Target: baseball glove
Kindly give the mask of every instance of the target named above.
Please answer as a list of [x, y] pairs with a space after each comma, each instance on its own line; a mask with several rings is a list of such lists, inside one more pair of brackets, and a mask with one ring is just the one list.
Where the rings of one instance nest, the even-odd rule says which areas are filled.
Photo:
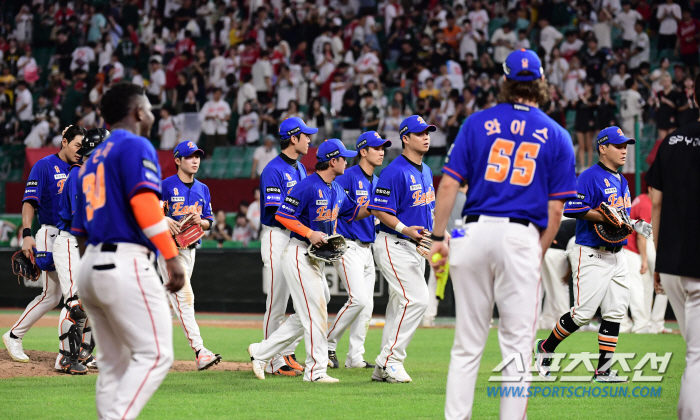
[[205, 234], [201, 226], [195, 222], [195, 214], [189, 214], [180, 219], [180, 232], [173, 237], [179, 249], [186, 249], [200, 240]]
[[347, 250], [347, 246], [345, 238], [337, 233], [326, 237], [327, 243], [323, 244], [319, 247], [312, 245], [309, 246], [308, 251], [309, 256], [314, 259], [330, 263], [340, 259]]
[[29, 280], [34, 281], [38, 280], [41, 271], [36, 265], [33, 256], [33, 254], [31, 259], [25, 256], [22, 251], [18, 251], [11, 257], [11, 262], [13, 273], [19, 277], [23, 277]]
[[416, 245], [416, 249], [419, 254], [428, 260], [429, 253], [433, 242], [431, 238], [431, 233], [429, 230], [425, 229], [421, 232], [422, 236], [421, 241]]
[[633, 233], [634, 229], [625, 209], [617, 209], [609, 206], [605, 203], [601, 203], [601, 205], [596, 209], [607, 219], [607, 223], [595, 223], [595, 229], [597, 234], [605, 241], [611, 243], [618, 243], [623, 241]]

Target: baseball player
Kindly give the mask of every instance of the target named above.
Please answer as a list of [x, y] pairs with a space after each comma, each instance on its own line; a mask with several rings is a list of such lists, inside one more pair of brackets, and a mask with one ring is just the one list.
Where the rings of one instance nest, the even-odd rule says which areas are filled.
[[[279, 131], [280, 137], [281, 153], [266, 165], [260, 177], [260, 190], [264, 197], [264, 208], [260, 216], [262, 225], [261, 240], [261, 253], [263, 264], [263, 281], [267, 296], [263, 327], [264, 339], [268, 339], [271, 334], [277, 330], [284, 321], [290, 293], [282, 268], [281, 255], [290, 240], [290, 232], [279, 222], [275, 219], [275, 214], [285, 197], [298, 182], [306, 178], [306, 170], [303, 164], [296, 159], [306, 154], [313, 134], [317, 133], [318, 129], [307, 127], [301, 118], [293, 117], [281, 122]], [[266, 368], [268, 373], [286, 376], [296, 376], [302, 374], [303, 368], [296, 360], [294, 351], [301, 338], [298, 339], [274, 357]]]
[[176, 293], [184, 284], [184, 270], [177, 258], [178, 252], [159, 202], [161, 191], [161, 173], [157, 154], [151, 143], [142, 135], [150, 132], [154, 119], [149, 102], [140, 86], [125, 82], [114, 84], [101, 100], [101, 113], [112, 131], [109, 138], [98, 146], [79, 171], [79, 191], [71, 231], [77, 238], [82, 256], [77, 278], [82, 304], [89, 314], [96, 340], [100, 345], [100, 374], [97, 379], [96, 402], [98, 417], [106, 419], [136, 418], [164, 378], [173, 362], [172, 328], [171, 315], [163, 286], [153, 266], [156, 252], [163, 253], [170, 277], [165, 289]]
[[307, 354], [303, 380], [308, 381], [330, 383], [340, 382], [326, 374], [328, 365], [327, 318], [327, 305], [330, 295], [324, 273], [325, 262], [309, 258], [307, 251], [310, 244], [316, 246], [326, 243], [325, 236], [335, 234], [338, 217], [350, 222], [370, 216], [368, 210], [356, 203], [334, 179], [344, 172], [347, 158], [355, 157], [357, 152], [346, 150], [339, 139], [329, 139], [318, 147], [316, 173], [300, 181], [286, 197], [277, 211], [276, 219], [292, 232], [290, 240], [281, 257], [285, 278], [290, 290], [296, 312], [288, 318], [278, 330], [261, 343], [253, 343], [248, 348], [256, 377], [264, 380], [264, 368], [274, 355], [303, 335]]
[[[626, 382], [610, 369], [612, 356], [616, 348], [621, 322], [626, 315], [630, 299], [630, 282], [626, 254], [622, 249], [628, 240], [615, 243], [606, 242], [596, 232], [595, 223], [608, 223], [606, 219], [598, 209], [602, 203], [629, 213], [631, 202], [627, 180], [616, 171], [625, 163], [627, 153], [626, 146], [636, 140], [625, 137], [621, 129], [613, 126], [602, 130], [597, 137], [599, 163], [581, 173], [577, 180], [577, 198], [567, 202], [565, 212], [567, 216], [577, 219], [575, 247], [571, 251], [572, 272], [574, 277], [574, 307], [562, 316], [546, 340], [537, 340], [535, 346], [536, 366], [541, 376], [549, 378], [551, 358], [546, 355], [553, 353], [561, 341], [588, 323], [600, 306], [602, 317], [598, 338], [600, 356], [594, 378], [595, 382], [612, 383]], [[642, 222], [634, 224], [638, 233], [649, 234], [652, 226]]]
[[430, 132], [436, 131], [436, 127], [428, 124], [417, 114], [402, 120], [399, 133], [402, 141], [403, 153], [388, 165], [381, 173], [369, 207], [380, 222], [379, 232], [374, 247], [375, 260], [391, 289], [383, 336], [382, 349], [376, 360], [377, 365], [372, 376], [374, 381], [410, 382], [411, 378], [406, 372], [403, 365], [406, 355], [406, 349], [421, 321], [429, 301], [428, 290], [424, 277], [425, 260], [417, 251], [414, 241], [421, 242], [423, 229], [432, 230], [435, 195], [432, 170], [421, 162], [430, 145]]
[[[530, 347], [534, 337], [540, 296], [539, 269], [544, 251], [548, 248], [558, 230], [565, 199], [575, 197], [575, 160], [569, 134], [536, 106], [547, 99], [547, 86], [539, 58], [533, 51], [522, 49], [510, 53], [503, 65], [505, 74], [498, 106], [473, 114], [462, 126], [446, 160], [436, 202], [434, 232], [441, 232], [446, 225], [459, 185], [465, 182], [470, 190], [463, 210], [464, 236], [450, 241], [449, 257], [457, 314], [454, 345], [452, 349], [447, 385], [445, 415], [447, 419], [470, 419], [480, 359], [486, 343], [494, 302], [498, 307], [500, 316], [499, 339], [502, 357], [519, 354], [527, 370], [530, 364]], [[505, 398], [500, 401], [500, 419], [520, 419], [526, 417], [527, 398]], [[448, 245], [434, 233], [431, 260], [438, 252], [437, 262], [431, 263], [438, 271], [448, 255]], [[503, 375], [522, 375], [511, 362], [504, 370]]]
[[[30, 358], [23, 352], [22, 339], [32, 325], [46, 313], [57, 306], [62, 296], [62, 292], [53, 257], [53, 246], [58, 233], [56, 225], [60, 222], [58, 194], [63, 190], [68, 172], [71, 166], [79, 161], [82, 157], [78, 154], [85, 131], [80, 126], [72, 126], [63, 132], [60, 152], [41, 159], [33, 166], [28, 179], [23, 199], [22, 215], [23, 239], [22, 252], [29, 258], [36, 256], [36, 264], [42, 271], [43, 292], [29, 304], [19, 319], [10, 330], [3, 335], [3, 341], [12, 359], [19, 362], [28, 362]], [[36, 241], [31, 236], [31, 226], [36, 210], [41, 227], [36, 234]], [[69, 363], [67, 369], [79, 374], [87, 372], [84, 367], [79, 367], [77, 363]]]
[[[338, 369], [339, 365], [336, 353], [338, 342], [347, 328], [350, 328], [350, 342], [345, 364], [345, 368], [372, 368], [376, 366], [364, 360], [364, 344], [373, 310], [373, 296], [376, 273], [371, 247], [376, 238], [375, 225], [375, 217], [371, 216], [364, 219], [350, 223], [341, 217], [338, 221], [337, 231], [348, 240], [348, 249], [341, 259], [333, 264], [348, 293], [348, 300], [338, 313], [328, 334], [328, 355], [329, 367]], [[357, 140], [356, 145], [360, 159], [359, 164], [346, 170], [336, 181], [356, 203], [362, 206], [368, 204], [378, 179], [374, 174], [374, 169], [382, 164], [384, 157], [384, 147], [390, 147], [391, 142], [383, 139], [375, 130], [363, 133]]]
[[[80, 258], [77, 239], [70, 232], [75, 206], [75, 201], [79, 192], [78, 179], [78, 174], [82, 161], [72, 166], [64, 184], [62, 191], [58, 194], [59, 206], [58, 235], [55, 239], [53, 247], [54, 261], [64, 300], [64, 305], [61, 311], [59, 329], [59, 338], [61, 342], [61, 349], [55, 364], [56, 370], [74, 374], [83, 374], [87, 372], [86, 366], [92, 368], [97, 368], [97, 364], [92, 352], [95, 346], [89, 321], [79, 299], [76, 277]], [[84, 158], [89, 156], [97, 145], [101, 143], [110, 134], [107, 130], [99, 128], [90, 130], [83, 136], [81, 147], [78, 152]]]
[[[180, 142], [174, 150], [175, 162], [178, 169], [176, 174], [162, 181], [162, 198], [170, 231], [173, 235], [180, 232], [178, 221], [188, 214], [193, 213], [200, 218], [198, 222], [204, 231], [210, 229], [213, 221], [211, 206], [211, 199], [208, 187], [194, 178], [199, 168], [200, 160], [204, 152], [191, 141]], [[183, 330], [194, 353], [198, 370], [204, 370], [217, 363], [221, 360], [221, 356], [210, 351], [204, 347], [199, 328], [195, 318], [194, 307], [194, 296], [190, 282], [195, 262], [196, 243], [186, 249], [180, 249], [176, 258], [183, 267], [185, 274], [185, 285], [177, 293], [169, 293], [170, 303], [182, 325]], [[169, 280], [166, 262], [162, 254], [158, 256], [158, 272], [166, 284]]]

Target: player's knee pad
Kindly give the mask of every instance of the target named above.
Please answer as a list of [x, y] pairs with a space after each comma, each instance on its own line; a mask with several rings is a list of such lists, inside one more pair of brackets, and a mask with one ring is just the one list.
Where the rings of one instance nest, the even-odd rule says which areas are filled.
[[80, 336], [80, 332], [76, 324], [70, 319], [66, 317], [61, 323], [61, 334], [59, 338], [63, 343], [64, 351], [69, 351], [71, 355], [76, 355], [79, 351]]
[[76, 321], [83, 320], [88, 317], [83, 308], [81, 303], [77, 295], [74, 295], [66, 301], [65, 307], [69, 310], [71, 318]]

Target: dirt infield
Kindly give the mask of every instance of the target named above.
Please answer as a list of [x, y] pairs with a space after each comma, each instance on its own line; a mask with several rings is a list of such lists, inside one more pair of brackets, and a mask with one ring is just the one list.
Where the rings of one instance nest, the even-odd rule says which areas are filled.
[[[262, 320], [221, 320], [200, 319], [196, 320], [199, 326], [204, 326], [235, 329], [240, 328], [245, 328], [262, 329], [263, 325]], [[58, 328], [58, 316], [45, 315], [33, 325], [40, 327], [54, 327]], [[20, 315], [8, 314], [0, 314], [0, 328], [11, 328], [18, 319]], [[179, 321], [175, 318], [173, 320], [173, 324], [179, 327], [180, 325]]]
[[[21, 363], [13, 361], [3, 346], [0, 350], [0, 379], [4, 379], [22, 377], [37, 377], [60, 376], [65, 374], [55, 370], [54, 366], [57, 355], [56, 353], [27, 350], [25, 352], [31, 360], [27, 363]], [[209, 370], [220, 371], [248, 371], [253, 369], [249, 363], [231, 362], [222, 361], [218, 364], [211, 367]], [[196, 371], [196, 366], [194, 360], [189, 361], [175, 361], [173, 366], [170, 372], [189, 372]], [[100, 370], [89, 370], [88, 375], [96, 375]]]

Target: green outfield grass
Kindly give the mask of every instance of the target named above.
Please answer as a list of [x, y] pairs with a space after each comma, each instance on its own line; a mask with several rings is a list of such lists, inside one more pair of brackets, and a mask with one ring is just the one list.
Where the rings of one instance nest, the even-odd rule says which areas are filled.
[[[143, 419], [238, 419], [273, 418], [296, 419], [386, 419], [443, 418], [446, 378], [454, 329], [418, 329], [408, 351], [405, 367], [415, 382], [408, 384], [373, 383], [370, 379], [371, 370], [335, 370], [330, 373], [342, 381], [338, 384], [314, 384], [302, 382], [301, 378], [268, 377], [265, 381], [255, 379], [252, 372], [198, 372], [169, 374], [142, 413]], [[630, 394], [635, 386], [662, 386], [661, 397], [645, 398], [542, 398], [529, 398], [529, 419], [675, 419], [681, 376], [684, 368], [685, 343], [680, 335], [642, 335], [622, 334], [619, 341], [618, 352], [659, 353], [673, 352], [673, 357], [661, 383], [626, 384]], [[48, 378], [19, 378], [0, 381], [0, 418], [15, 419], [87, 419], [95, 417], [94, 396], [95, 376], [81, 377], [60, 376]], [[247, 345], [261, 338], [260, 330], [202, 327], [202, 334], [208, 348], [223, 355], [226, 361], [248, 361]], [[492, 370], [501, 360], [497, 342], [497, 330], [492, 330], [483, 357], [476, 391], [474, 419], [492, 419], [498, 417], [499, 398], [487, 397], [487, 387], [499, 385], [487, 382]], [[33, 328], [24, 339], [24, 349], [51, 351], [56, 349], [56, 328]], [[562, 352], [598, 352], [596, 332], [578, 332], [559, 347]], [[174, 328], [175, 354], [177, 360], [194, 360], [180, 328]], [[379, 349], [381, 330], [371, 329], [367, 338], [367, 360], [373, 360]], [[347, 348], [347, 333], [337, 352], [342, 366]], [[588, 383], [564, 384], [557, 382], [537, 385], [544, 386], [592, 386]], [[297, 351], [298, 356], [304, 354], [303, 341]], [[580, 367], [573, 374], [585, 375], [584, 369]], [[538, 336], [545, 337], [548, 331], [540, 331]], [[652, 374], [647, 364], [646, 374]]]

